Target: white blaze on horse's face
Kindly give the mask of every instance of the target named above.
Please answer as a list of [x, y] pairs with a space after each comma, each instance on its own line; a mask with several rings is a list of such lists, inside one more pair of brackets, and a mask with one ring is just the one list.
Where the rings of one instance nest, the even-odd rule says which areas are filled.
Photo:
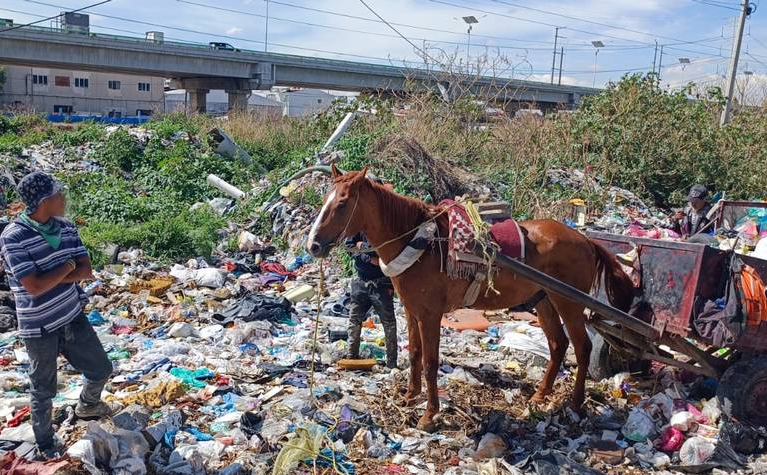
[[334, 188], [321, 208], [321, 209], [311, 228], [306, 247], [308, 252], [314, 257], [319, 257], [323, 250], [323, 245], [316, 240], [318, 229], [328, 209], [336, 197], [336, 191]]

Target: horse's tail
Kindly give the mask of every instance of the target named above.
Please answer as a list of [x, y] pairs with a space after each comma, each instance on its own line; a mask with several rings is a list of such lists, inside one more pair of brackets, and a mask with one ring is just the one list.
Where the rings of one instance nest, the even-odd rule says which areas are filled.
[[596, 254], [596, 261], [595, 288], [598, 288], [604, 276], [605, 289], [608, 299], [611, 305], [627, 313], [632, 303], [633, 297], [633, 284], [630, 278], [623, 270], [615, 257], [606, 249], [601, 245], [591, 240], [590, 242]]

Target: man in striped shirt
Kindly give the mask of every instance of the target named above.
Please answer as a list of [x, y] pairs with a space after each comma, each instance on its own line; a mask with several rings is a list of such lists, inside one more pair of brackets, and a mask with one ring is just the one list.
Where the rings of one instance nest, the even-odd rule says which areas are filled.
[[30, 360], [29, 374], [31, 385], [31, 418], [38, 448], [44, 457], [55, 457], [59, 448], [55, 446], [52, 419], [52, 400], [57, 394], [57, 359], [59, 354], [63, 355], [71, 365], [84, 375], [85, 381], [75, 413], [80, 418], [96, 418], [111, 414], [113, 408], [101, 401], [101, 393], [112, 371], [112, 366], [95, 332], [82, 312], [87, 298], [78, 283], [93, 278], [90, 260], [74, 225], [60, 217], [65, 214], [66, 204], [60, 184], [50, 176], [41, 172], [34, 172], [23, 178], [16, 189], [27, 208], [17, 219], [6, 227], [0, 236], [0, 245], [11, 288], [15, 298], [20, 337], [24, 341]]

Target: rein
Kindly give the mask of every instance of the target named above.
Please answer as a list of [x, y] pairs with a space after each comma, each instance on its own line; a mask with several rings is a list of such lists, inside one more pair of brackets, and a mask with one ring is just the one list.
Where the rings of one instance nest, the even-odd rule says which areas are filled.
[[[443, 214], [453, 207], [463, 203], [463, 200], [457, 200], [455, 203], [445, 207], [439, 212], [430, 218], [418, 224], [411, 229], [377, 246], [365, 250], [357, 249], [348, 250], [353, 254], [376, 253], [381, 249], [388, 245], [398, 241], [406, 237], [410, 234], [417, 231], [422, 225], [434, 221]], [[433, 238], [432, 241], [447, 241], [447, 238]]]

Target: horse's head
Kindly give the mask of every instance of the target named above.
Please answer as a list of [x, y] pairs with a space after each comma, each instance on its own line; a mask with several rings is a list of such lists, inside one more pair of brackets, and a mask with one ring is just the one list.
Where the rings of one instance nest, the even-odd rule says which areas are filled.
[[343, 174], [332, 164], [334, 185], [324, 200], [323, 205], [313, 224], [306, 245], [307, 250], [314, 258], [327, 257], [331, 248], [342, 238], [352, 236], [362, 231], [364, 216], [359, 207], [360, 192], [366, 181], [367, 167], [360, 171]]

